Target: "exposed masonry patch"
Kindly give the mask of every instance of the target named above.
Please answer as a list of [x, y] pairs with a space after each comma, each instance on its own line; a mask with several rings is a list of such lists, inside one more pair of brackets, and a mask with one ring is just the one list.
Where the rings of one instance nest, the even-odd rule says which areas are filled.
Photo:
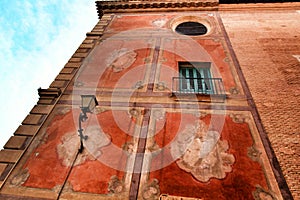
[[[79, 165], [83, 163], [87, 160], [94, 160], [98, 158], [102, 153], [101, 148], [110, 144], [111, 142], [111, 138], [107, 135], [102, 132], [97, 126], [89, 126], [85, 131], [85, 135], [87, 135], [88, 139], [84, 141], [84, 146], [86, 147], [87, 151], [85, 151], [81, 154], [79, 156], [74, 165], [75, 166]], [[61, 143], [57, 145], [57, 153], [59, 158], [64, 166], [72, 166], [72, 163], [76, 153], [77, 153], [79, 144], [79, 140], [78, 136], [76, 132], [70, 132], [62, 136]]]
[[[293, 57], [295, 57], [300, 63], [300, 55], [293, 55]], [[299, 12], [300, 12], [300, 11], [299, 10]]]

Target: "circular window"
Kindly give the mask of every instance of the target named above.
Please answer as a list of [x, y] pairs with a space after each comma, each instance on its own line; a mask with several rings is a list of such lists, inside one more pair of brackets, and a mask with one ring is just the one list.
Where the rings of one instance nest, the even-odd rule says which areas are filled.
[[181, 23], [177, 26], [176, 25], [175, 31], [180, 34], [192, 36], [203, 35], [207, 33], [208, 31], [207, 27], [201, 23], [197, 22], [187, 21], [189, 22], [185, 22]]
[[204, 16], [179, 16], [170, 21], [170, 26], [173, 31], [178, 34], [190, 36], [206, 36], [212, 33], [214, 30], [212, 19], [210, 16], [202, 15]]

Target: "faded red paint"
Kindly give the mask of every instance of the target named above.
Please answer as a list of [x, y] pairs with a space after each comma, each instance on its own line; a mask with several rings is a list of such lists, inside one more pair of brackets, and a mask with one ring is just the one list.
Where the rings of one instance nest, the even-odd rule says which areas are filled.
[[[137, 29], [149, 29], [149, 28], [153, 29], [153, 22], [157, 20], [169, 20], [175, 16], [176, 15], [168, 15], [162, 14], [159, 14], [155, 15], [143, 15], [145, 16], [137, 15], [126, 16], [116, 17], [114, 18], [112, 23], [111, 24], [108, 28], [107, 32], [113, 31], [111, 32], [129, 31]], [[166, 24], [161, 28], [165, 28], [168, 24]]]
[[[221, 135], [221, 140], [227, 140], [229, 144], [229, 150], [228, 152], [234, 155], [235, 161], [232, 172], [228, 173], [224, 179], [219, 180], [214, 178], [210, 179], [207, 183], [203, 183], [196, 180], [191, 174], [186, 172], [179, 168], [175, 162], [164, 168], [150, 173], [150, 181], [154, 178], [159, 181], [160, 190], [162, 194], [166, 194], [189, 197], [195, 197], [205, 199], [253, 199], [253, 193], [258, 185], [267, 190], [267, 182], [261, 164], [250, 159], [247, 154], [248, 148], [252, 146], [253, 142], [249, 128], [246, 123], [234, 123], [231, 118], [227, 116], [225, 122]], [[171, 124], [173, 125], [168, 125], [162, 134], [167, 138], [175, 137], [176, 132], [171, 132], [172, 128], [176, 123]], [[176, 114], [173, 113], [170, 118], [176, 122], [176, 115], [178, 119], [182, 118], [182, 114]], [[210, 117], [209, 115], [202, 119], [202, 120], [209, 124]], [[162, 137], [162, 135], [156, 138]]]
[[[169, 30], [170, 38], [166, 36], [159, 38], [155, 36], [151, 37], [148, 31], [153, 31], [157, 29], [153, 23], [158, 20], [165, 20], [163, 27], [168, 27], [175, 15], [170, 14], [166, 15], [130, 16], [115, 17], [106, 32], [114, 32], [95, 48], [93, 54], [97, 59], [88, 60], [88, 63], [82, 67], [82, 72], [76, 81], [83, 82], [85, 87], [91, 87], [111, 90], [116, 88], [121, 89], [130, 89], [134, 88], [137, 82], [141, 80], [145, 85], [148, 79], [146, 72], [153, 64], [157, 67], [155, 75], [158, 81], [165, 83], [169, 89], [172, 87], [172, 77], [179, 77], [178, 70], [178, 61], [208, 62], [212, 62], [211, 70], [213, 78], [222, 78], [227, 92], [230, 88], [237, 87], [229, 65], [230, 61], [227, 50], [224, 45], [225, 40], [223, 36], [215, 35], [204, 39], [200, 37], [189, 37], [181, 36]], [[118, 59], [118, 52], [122, 49], [128, 52], [134, 52], [137, 54], [136, 59], [131, 66], [119, 72], [115, 72], [112, 67], [112, 61]], [[160, 51], [158, 58], [154, 58], [153, 52], [156, 47]], [[148, 34], [148, 38], [137, 37], [144, 34]], [[131, 34], [138, 36], [133, 39]], [[144, 30], [139, 30], [139, 28], [147, 28]], [[151, 63], [156, 59], [157, 63]]]
[[90, 193], [107, 194], [108, 192], [108, 184], [111, 177], [115, 175], [121, 180], [122, 180], [124, 176], [124, 172], [119, 171], [111, 168], [103, 164], [97, 160], [93, 161], [87, 161], [83, 164], [75, 167], [73, 167], [72, 171], [68, 180], [72, 186], [73, 190], [79, 192], [86, 192]]
[[[151, 80], [164, 82], [170, 89], [172, 85], [172, 77], [178, 77], [178, 61], [205, 62], [212, 62], [211, 70], [214, 77], [220, 77], [224, 80], [224, 84], [227, 91], [232, 87], [236, 86], [229, 64], [224, 60], [229, 59], [226, 55], [227, 49], [223, 46], [224, 36], [215, 36], [203, 38], [192, 37], [187, 40], [177, 37], [175, 32], [172, 38], [157, 37], [151, 38], [136, 38], [123, 36], [119, 38], [113, 34], [95, 46], [92, 56], [82, 66], [74, 83], [85, 88], [89, 88], [102, 90], [125, 89], [133, 89], [138, 81], [144, 81], [145, 85], [151, 74]], [[132, 143], [133, 135], [135, 130], [136, 120], [129, 115], [127, 110], [108, 110], [98, 114], [96, 120], [103, 132], [111, 137], [111, 143], [101, 148], [102, 155], [97, 158], [92, 156], [77, 166], [67, 167], [63, 165], [57, 154], [57, 147], [61, 142], [62, 136], [71, 132], [78, 134], [74, 123], [73, 112], [78, 116], [79, 110], [55, 116], [47, 129], [44, 141], [33, 151], [23, 168], [28, 169], [29, 177], [22, 186], [51, 189], [57, 186], [61, 186], [68, 176], [68, 181], [74, 192], [84, 192], [102, 194], [108, 194], [108, 187], [111, 176], [116, 176], [122, 181], [124, 180], [125, 170], [128, 154], [124, 149], [128, 143]], [[152, 169], [160, 169], [150, 173], [149, 179], [158, 179], [161, 193], [180, 196], [208, 199], [253, 199], [253, 193], [258, 185], [267, 190], [267, 182], [261, 165], [248, 157], [248, 148], [254, 144], [248, 125], [244, 123], [234, 123], [230, 117], [226, 116], [224, 126], [222, 127], [221, 140], [227, 140], [230, 148], [228, 152], [234, 155], [235, 161], [232, 167], [232, 172], [226, 174], [224, 179], [211, 178], [207, 183], [199, 182], [190, 174], [179, 168], [172, 158], [170, 148], [163, 148], [171, 144], [179, 132], [199, 118], [192, 114], [175, 113], [167, 112], [165, 120], [157, 120], [155, 128], [162, 127], [155, 135], [156, 144], [165, 151], [152, 160]], [[176, 15], [156, 15], [142, 16], [133, 15], [129, 16], [116, 17], [107, 29], [107, 33], [131, 30], [135, 33], [135, 29], [143, 28], [156, 29], [153, 23], [157, 20], [165, 19], [167, 23], [163, 27], [170, 26], [170, 20]], [[113, 70], [112, 65], [114, 59], [118, 59], [120, 49], [137, 54], [131, 65], [117, 72]], [[213, 122], [211, 115], [206, 115], [202, 120], [213, 129], [220, 124], [212, 124], [218, 122], [218, 118]], [[155, 74], [147, 73], [153, 67], [155, 67]], [[97, 125], [93, 121], [90, 125]], [[161, 92], [169, 92], [167, 89]], [[88, 126], [84, 123], [84, 129]], [[161, 159], [166, 163], [160, 163]]]
[[129, 88], [129, 89], [134, 88], [135, 84], [139, 81], [144, 81], [146, 77], [145, 78], [146, 73], [145, 75], [146, 70], [149, 65], [145, 64], [145, 58], [147, 58], [150, 54], [151, 49], [136, 49], [133, 51], [137, 54], [136, 59], [133, 64], [129, 67], [119, 72], [114, 72], [112, 67], [107, 67], [103, 74], [100, 75], [102, 76], [97, 78], [99, 78], [98, 88], [107, 88], [112, 89], [116, 88], [120, 89]]
[[[106, 111], [101, 113], [97, 115], [98, 122], [104, 133], [108, 134], [111, 138], [111, 143], [107, 146], [100, 148], [103, 154], [96, 160], [89, 160], [82, 164], [74, 167], [73, 168], [68, 180], [72, 186], [73, 190], [79, 192], [86, 192], [102, 194], [108, 194], [108, 187], [110, 179], [114, 175], [118, 176], [121, 181], [124, 178], [127, 156], [126, 152], [122, 150], [123, 145], [127, 142], [131, 142], [132, 137], [131, 135], [133, 130], [134, 124], [126, 111], [116, 111]], [[118, 124], [115, 120], [115, 115], [116, 115], [123, 120], [119, 122], [123, 124]], [[127, 132], [119, 128], [121, 127], [128, 127]]]
[[24, 169], [27, 169], [30, 176], [23, 185], [29, 187], [41, 188], [45, 188], [50, 189], [58, 185], [62, 185], [66, 177], [70, 167], [63, 166], [61, 162], [58, 157], [56, 150], [57, 145], [61, 143], [61, 138], [65, 133], [72, 132], [76, 134], [76, 130], [73, 117], [73, 113], [71, 111], [64, 115], [56, 115], [47, 129], [45, 136], [40, 144], [33, 152], [29, 158], [24, 166]]
[[[128, 115], [127, 111], [106, 111], [97, 115], [98, 122], [105, 133], [109, 135], [112, 139], [110, 145], [106, 146], [101, 149], [103, 153], [98, 160], [94, 160], [88, 159], [83, 163], [72, 168], [68, 181], [71, 183], [73, 190], [83, 192], [88, 192], [105, 194], [108, 193], [108, 186], [111, 176], [116, 175], [122, 180], [125, 173], [110, 166], [116, 166], [121, 169], [125, 170], [127, 155], [122, 149], [123, 145], [127, 142], [131, 141], [132, 137], [128, 134], [133, 134], [135, 122]], [[58, 185], [62, 185], [67, 177], [70, 167], [63, 166], [62, 161], [58, 158], [57, 151], [57, 147], [61, 142], [62, 136], [67, 133], [73, 132], [77, 135], [73, 117], [73, 112], [69, 112], [64, 115], [59, 115], [55, 116], [48, 128], [44, 139], [45, 143], [41, 143], [31, 155], [24, 166], [24, 169], [28, 169], [29, 176], [23, 186], [39, 188], [44, 188], [51, 189]], [[114, 120], [114, 115], [116, 115], [122, 119], [122, 123], [121, 127], [128, 127], [128, 133], [124, 132]], [[100, 161], [104, 160], [111, 165], [107, 166]], [[79, 110], [75, 110], [76, 114], [74, 116], [77, 116]]]
[[211, 71], [213, 78], [222, 78], [224, 83], [225, 89], [228, 90], [231, 88], [236, 86], [231, 70], [228, 63], [223, 61], [227, 58], [221, 41], [215, 41], [212, 39], [207, 39], [203, 40], [197, 39], [193, 39], [194, 42], [189, 42], [191, 46], [182, 46], [187, 41], [174, 40], [167, 42], [163, 43], [165, 49], [163, 51], [161, 56], [163, 61], [162, 66], [159, 72], [159, 80], [166, 83], [171, 89], [172, 81], [172, 77], [179, 77], [179, 69], [178, 62], [182, 61], [205, 62], [212, 62]]

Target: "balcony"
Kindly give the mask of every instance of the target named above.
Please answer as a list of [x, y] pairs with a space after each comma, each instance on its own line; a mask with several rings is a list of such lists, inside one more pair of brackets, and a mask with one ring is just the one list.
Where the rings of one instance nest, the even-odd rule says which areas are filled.
[[222, 79], [220, 78], [191, 78], [177, 77], [173, 77], [172, 82], [172, 96], [179, 96], [194, 95], [206, 97], [205, 99], [222, 99], [222, 101], [224, 101], [226, 97], [226, 95]]

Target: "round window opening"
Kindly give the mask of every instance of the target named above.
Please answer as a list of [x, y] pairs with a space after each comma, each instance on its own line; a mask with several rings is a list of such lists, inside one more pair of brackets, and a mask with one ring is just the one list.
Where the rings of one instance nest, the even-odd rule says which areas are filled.
[[208, 31], [208, 30], [206, 26], [198, 22], [182, 22], [184, 23], [180, 23], [175, 29], [176, 32], [180, 34], [192, 36], [203, 35], [207, 33]]

